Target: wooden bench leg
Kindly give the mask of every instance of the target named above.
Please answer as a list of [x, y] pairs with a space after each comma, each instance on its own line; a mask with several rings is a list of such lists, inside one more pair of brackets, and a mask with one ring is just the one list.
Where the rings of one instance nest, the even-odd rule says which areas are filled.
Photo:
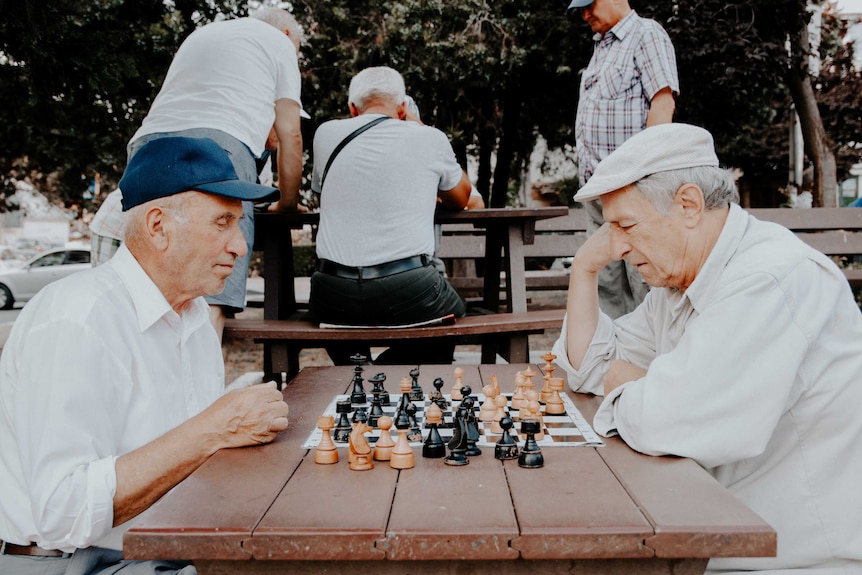
[[[265, 381], [276, 381], [280, 391], [283, 385], [290, 382], [299, 372], [300, 367], [299, 360], [300, 347], [296, 346], [291, 346], [284, 342], [272, 342], [264, 344], [263, 368]], [[287, 373], [286, 382], [283, 378], [282, 373]]]

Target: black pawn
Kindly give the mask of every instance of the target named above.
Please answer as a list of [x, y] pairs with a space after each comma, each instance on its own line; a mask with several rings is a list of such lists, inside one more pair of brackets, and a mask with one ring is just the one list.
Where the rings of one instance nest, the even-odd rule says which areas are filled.
[[460, 410], [455, 414], [454, 423], [454, 432], [452, 437], [447, 444], [451, 452], [444, 459], [444, 464], [455, 466], [460, 466], [469, 464], [469, 460], [466, 454], [467, 448], [467, 435], [466, 422]]
[[377, 427], [378, 421], [381, 416], [385, 415], [384, 411], [383, 411], [380, 399], [380, 392], [372, 392], [372, 398], [370, 410], [368, 416], [368, 424], [373, 427]]
[[395, 413], [394, 424], [397, 429], [409, 429], [411, 423], [406, 407], [411, 402], [406, 402], [406, 404], [402, 401], [399, 406]]
[[377, 393], [379, 396], [381, 405], [386, 406], [390, 405], [390, 397], [388, 392], [383, 385], [386, 379], [385, 373], [380, 372], [367, 380], [372, 383], [372, 394]]
[[334, 441], [344, 443], [348, 441], [348, 438], [352, 428], [348, 415], [351, 411], [351, 403], [348, 399], [343, 401], [338, 401], [336, 405], [336, 411], [337, 417], [336, 424], [333, 430], [333, 437]]
[[441, 437], [438, 430], [438, 423], [427, 424], [429, 432], [424, 444], [422, 454], [426, 458], [441, 458], [446, 456], [446, 446]]
[[412, 442], [417, 442], [422, 441], [422, 434], [416, 416], [417, 407], [413, 403], [408, 401], [405, 411], [407, 415], [409, 427], [410, 430], [407, 435], [408, 440]]
[[504, 431], [495, 446], [495, 458], [502, 460], [516, 459], [519, 455], [519, 450], [517, 445], [509, 431], [514, 425], [512, 418], [508, 416], [504, 416], [499, 422], [500, 426]]
[[474, 407], [475, 399], [468, 394], [464, 396], [458, 411], [463, 411], [463, 417], [466, 424], [467, 438], [467, 447], [465, 454], [469, 456], [478, 456], [482, 454], [481, 450], [477, 445], [480, 435], [478, 424], [478, 420], [475, 414]]
[[418, 382], [419, 371], [418, 367], [410, 370], [409, 375], [412, 381], [411, 389], [409, 393], [409, 399], [412, 401], [424, 401], [424, 393], [421, 387]]
[[435, 388], [435, 392], [432, 393], [431, 400], [438, 405], [442, 411], [446, 411], [449, 405], [443, 394], [442, 389], [444, 385], [444, 380], [438, 376], [433, 382], [433, 387]]
[[544, 461], [541, 451], [535, 439], [535, 434], [539, 432], [541, 428], [541, 424], [539, 420], [535, 419], [526, 419], [521, 422], [521, 432], [526, 435], [525, 443], [518, 459], [518, 463], [520, 467], [529, 468], [539, 468], [543, 467]]

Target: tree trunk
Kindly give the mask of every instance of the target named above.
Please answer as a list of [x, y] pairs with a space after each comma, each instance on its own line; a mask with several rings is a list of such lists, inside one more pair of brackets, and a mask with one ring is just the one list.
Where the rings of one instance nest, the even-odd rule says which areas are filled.
[[523, 98], [519, 89], [510, 85], [506, 90], [503, 108], [503, 115], [501, 123], [501, 132], [499, 139], [493, 185], [491, 193], [490, 207], [506, 207], [508, 196], [510, 175], [516, 152], [516, 144], [515, 140], [518, 136], [518, 121], [523, 105]]
[[791, 37], [791, 49], [793, 53], [792, 64], [786, 75], [788, 87], [799, 117], [805, 152], [813, 164], [814, 172], [812, 195], [814, 207], [838, 207], [838, 189], [836, 160], [833, 149], [825, 130], [816, 100], [808, 68], [809, 43], [807, 25], [803, 24]]

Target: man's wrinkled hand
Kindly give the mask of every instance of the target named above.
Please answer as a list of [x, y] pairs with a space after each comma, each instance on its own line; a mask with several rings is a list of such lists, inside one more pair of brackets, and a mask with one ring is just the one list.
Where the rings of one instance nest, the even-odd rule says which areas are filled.
[[593, 234], [589, 236], [585, 242], [578, 250], [573, 259], [572, 266], [590, 273], [597, 273], [610, 263], [616, 259], [613, 255], [611, 247], [610, 234], [610, 228], [608, 223], [604, 223]]
[[270, 382], [233, 391], [223, 396], [210, 407], [216, 420], [221, 422], [221, 438], [223, 443], [222, 447], [236, 447], [266, 443], [273, 441], [279, 432], [288, 427], [288, 405], [283, 399], [282, 393], [278, 391], [274, 382]]

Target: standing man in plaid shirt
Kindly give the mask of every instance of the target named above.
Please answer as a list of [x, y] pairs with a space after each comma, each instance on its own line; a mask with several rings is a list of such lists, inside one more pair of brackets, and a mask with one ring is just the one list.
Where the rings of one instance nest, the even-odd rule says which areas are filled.
[[[654, 20], [641, 18], [630, 6], [628, 0], [572, 0], [567, 10], [567, 17], [573, 18], [580, 14], [594, 33], [594, 52], [588, 67], [583, 71], [575, 128], [580, 186], [584, 186], [600, 162], [630, 137], [647, 127], [672, 121], [679, 84], [674, 48], [665, 30]], [[599, 275], [599, 295], [602, 310], [613, 318], [628, 314], [642, 301], [649, 289], [637, 270], [622, 261], [615, 261], [605, 268]], [[592, 234], [603, 222], [601, 201], [585, 202], [584, 208], [588, 216], [588, 234]]]

